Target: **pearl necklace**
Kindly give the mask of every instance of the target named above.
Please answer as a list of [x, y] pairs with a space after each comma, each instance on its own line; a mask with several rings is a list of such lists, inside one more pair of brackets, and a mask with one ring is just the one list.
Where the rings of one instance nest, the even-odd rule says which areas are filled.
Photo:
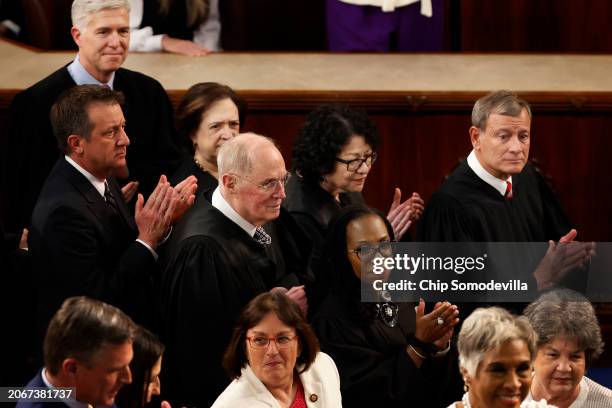
[[194, 161], [195, 163], [202, 171], [207, 172], [208, 172], [204, 167], [198, 160], [198, 159], [194, 157]]
[[469, 395], [468, 393], [464, 393], [464, 394], [461, 401], [463, 404], [464, 408], [472, 408], [469, 399]]

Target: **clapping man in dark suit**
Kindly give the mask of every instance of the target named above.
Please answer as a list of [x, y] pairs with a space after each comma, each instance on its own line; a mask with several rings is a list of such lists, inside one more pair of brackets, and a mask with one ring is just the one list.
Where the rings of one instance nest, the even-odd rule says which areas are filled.
[[51, 119], [58, 144], [65, 155], [59, 159], [46, 180], [34, 210], [29, 241], [34, 274], [38, 288], [38, 321], [40, 330], [65, 298], [76, 295], [86, 295], [118, 306], [139, 323], [147, 325], [152, 321], [152, 282], [156, 268], [157, 255], [155, 249], [168, 232], [172, 221], [177, 218], [194, 202], [195, 178], [191, 176], [173, 189], [163, 175], [147, 202], [140, 193], [136, 202], [135, 215], [131, 215], [122, 197], [120, 188], [112, 176], [115, 170], [126, 166], [126, 154], [130, 141], [124, 129], [125, 121], [121, 108], [122, 94], [98, 85], [74, 86], [61, 96], [51, 110]]

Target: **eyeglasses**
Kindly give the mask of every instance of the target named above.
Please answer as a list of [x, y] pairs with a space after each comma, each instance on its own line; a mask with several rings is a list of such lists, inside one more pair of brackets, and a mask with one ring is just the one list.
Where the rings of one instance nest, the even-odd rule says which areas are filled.
[[346, 160], [338, 158], [335, 158], [336, 161], [343, 163], [347, 165], [347, 171], [355, 172], [365, 163], [370, 169], [377, 158], [377, 154], [375, 152], [371, 154], [364, 157], [350, 160]]
[[282, 336], [275, 337], [255, 336], [247, 337], [247, 339], [252, 348], [257, 349], [267, 349], [271, 341], [275, 342], [278, 349], [285, 349], [290, 347], [292, 343], [296, 338], [296, 335], [280, 335]]
[[251, 180], [247, 177], [238, 175], [234, 175], [237, 177], [245, 180], [256, 186], [261, 190], [267, 192], [276, 191], [279, 186], [285, 187], [291, 175], [292, 174], [288, 173], [281, 178], [275, 178], [267, 179], [260, 183], [256, 183]]
[[393, 243], [396, 241], [385, 241], [378, 244], [372, 245], [363, 245], [356, 249], [347, 251], [350, 253], [355, 253], [360, 260], [365, 261], [369, 261], [375, 258], [377, 254], [379, 254], [384, 257], [388, 257], [393, 255]]

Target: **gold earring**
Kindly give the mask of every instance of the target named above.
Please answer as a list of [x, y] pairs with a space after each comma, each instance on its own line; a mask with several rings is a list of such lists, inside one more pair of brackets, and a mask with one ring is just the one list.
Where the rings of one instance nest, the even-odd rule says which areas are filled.
[[464, 384], [463, 389], [465, 393], [469, 392], [469, 385], [467, 381], [467, 378], [463, 378]]

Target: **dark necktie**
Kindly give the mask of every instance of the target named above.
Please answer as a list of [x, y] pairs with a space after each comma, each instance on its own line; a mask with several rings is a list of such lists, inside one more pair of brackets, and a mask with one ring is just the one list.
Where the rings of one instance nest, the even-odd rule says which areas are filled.
[[512, 184], [510, 181], [506, 181], [507, 186], [506, 189], [504, 196], [507, 200], [511, 200], [513, 197], [512, 188]]
[[113, 212], [113, 213], [118, 214], [118, 208], [117, 203], [110, 189], [107, 181], [106, 180], [104, 184], [105, 186], [104, 194], [105, 200], [108, 206]]
[[258, 227], [256, 230], [253, 238], [259, 243], [264, 246], [269, 246], [271, 243], [271, 238], [269, 234], [261, 227]]

